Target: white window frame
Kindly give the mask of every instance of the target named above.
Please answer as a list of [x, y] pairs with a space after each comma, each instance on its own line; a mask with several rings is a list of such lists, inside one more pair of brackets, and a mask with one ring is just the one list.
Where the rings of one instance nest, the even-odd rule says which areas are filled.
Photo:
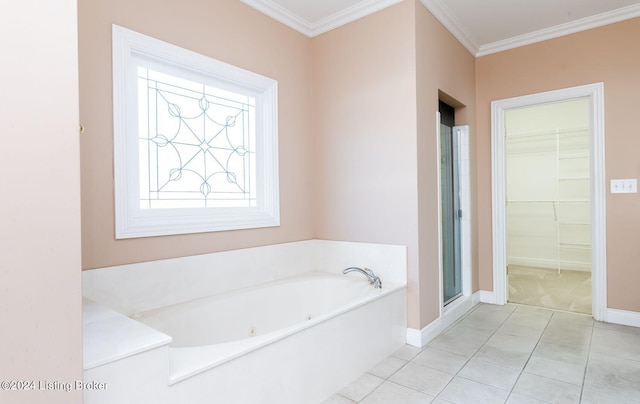
[[[112, 36], [113, 43], [114, 169], [115, 213], [115, 235], [117, 239], [280, 226], [277, 124], [277, 81], [113, 24]], [[230, 87], [242, 89], [256, 96], [256, 161], [257, 203], [255, 207], [144, 209], [140, 208], [137, 72], [138, 61], [142, 58], [149, 60], [154, 64], [167, 67], [175, 71], [189, 72], [191, 76], [228, 83]]]

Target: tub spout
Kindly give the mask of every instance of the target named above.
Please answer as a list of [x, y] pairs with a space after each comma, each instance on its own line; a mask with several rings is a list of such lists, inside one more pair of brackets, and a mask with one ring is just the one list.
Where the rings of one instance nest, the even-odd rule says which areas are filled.
[[356, 267], [348, 267], [341, 272], [345, 274], [356, 271], [361, 273], [366, 276], [370, 284], [372, 284], [376, 288], [382, 288], [382, 283], [379, 277], [375, 275], [371, 269], [365, 267], [364, 269]]

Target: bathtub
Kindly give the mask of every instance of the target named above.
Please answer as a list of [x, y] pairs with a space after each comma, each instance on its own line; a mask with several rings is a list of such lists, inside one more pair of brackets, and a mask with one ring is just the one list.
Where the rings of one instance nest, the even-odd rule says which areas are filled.
[[403, 285], [389, 284], [380, 289], [373, 288], [362, 275], [347, 276], [316, 272], [311, 272], [286, 279], [157, 309], [133, 314], [132, 318], [172, 337], [172, 342], [169, 346], [171, 366], [170, 385], [186, 378], [311, 327], [402, 289]]
[[[109, 361], [94, 361], [92, 366], [85, 366], [85, 381], [107, 382], [116, 387], [105, 391], [87, 391], [84, 396], [86, 404], [151, 402], [164, 403], [320, 403], [401, 347], [406, 342], [406, 284], [383, 270], [380, 274], [383, 284], [382, 289], [376, 289], [359, 273], [341, 274], [340, 270], [349, 265], [332, 266], [324, 271], [314, 267], [313, 262], [327, 264], [327, 259], [310, 254], [309, 260], [287, 276], [222, 292], [155, 306], [136, 297], [139, 292], [134, 288], [117, 292], [131, 295], [124, 303], [119, 299], [119, 321], [144, 328], [145, 333], [155, 332], [158, 336], [148, 350], [130, 350], [135, 354], [115, 356]], [[108, 303], [104, 289], [93, 275], [99, 278], [107, 273], [96, 272], [83, 281], [88, 297]], [[85, 327], [85, 339], [89, 345], [94, 338], [104, 338], [104, 327], [93, 333]], [[122, 350], [122, 340], [139, 341], [142, 337], [117, 337], [118, 350]], [[310, 251], [335, 252], [324, 243]], [[145, 383], [133, 383], [143, 375]], [[344, 243], [335, 245], [344, 249]], [[103, 347], [104, 341], [95, 344]]]

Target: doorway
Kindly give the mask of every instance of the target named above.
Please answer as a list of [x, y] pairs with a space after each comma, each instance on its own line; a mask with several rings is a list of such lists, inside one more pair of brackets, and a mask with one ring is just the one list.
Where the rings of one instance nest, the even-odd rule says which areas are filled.
[[597, 320], [606, 320], [606, 256], [605, 199], [606, 191], [604, 173], [604, 85], [600, 83], [501, 100], [492, 102], [492, 168], [493, 290], [491, 300], [497, 304], [505, 304], [508, 297], [507, 274], [507, 194], [506, 173], [507, 169], [506, 154], [506, 121], [507, 111], [538, 105], [563, 102], [578, 99], [587, 99], [589, 111], [588, 131], [589, 135], [589, 195], [590, 235], [591, 247], [590, 254], [592, 291], [591, 296], [592, 301], [591, 310], [593, 317]]
[[591, 251], [589, 97], [509, 109], [505, 113], [506, 214], [507, 289], [509, 302], [587, 314], [591, 314]]

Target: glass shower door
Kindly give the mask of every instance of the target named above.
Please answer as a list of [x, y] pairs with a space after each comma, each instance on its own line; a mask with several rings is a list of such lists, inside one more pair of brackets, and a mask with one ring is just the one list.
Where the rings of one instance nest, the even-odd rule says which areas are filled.
[[454, 128], [441, 122], [440, 131], [441, 165], [440, 169], [441, 177], [441, 225], [443, 286], [443, 305], [447, 305], [462, 294], [461, 265], [461, 228], [460, 223], [461, 215], [459, 191], [458, 154], [458, 140], [454, 133]]

